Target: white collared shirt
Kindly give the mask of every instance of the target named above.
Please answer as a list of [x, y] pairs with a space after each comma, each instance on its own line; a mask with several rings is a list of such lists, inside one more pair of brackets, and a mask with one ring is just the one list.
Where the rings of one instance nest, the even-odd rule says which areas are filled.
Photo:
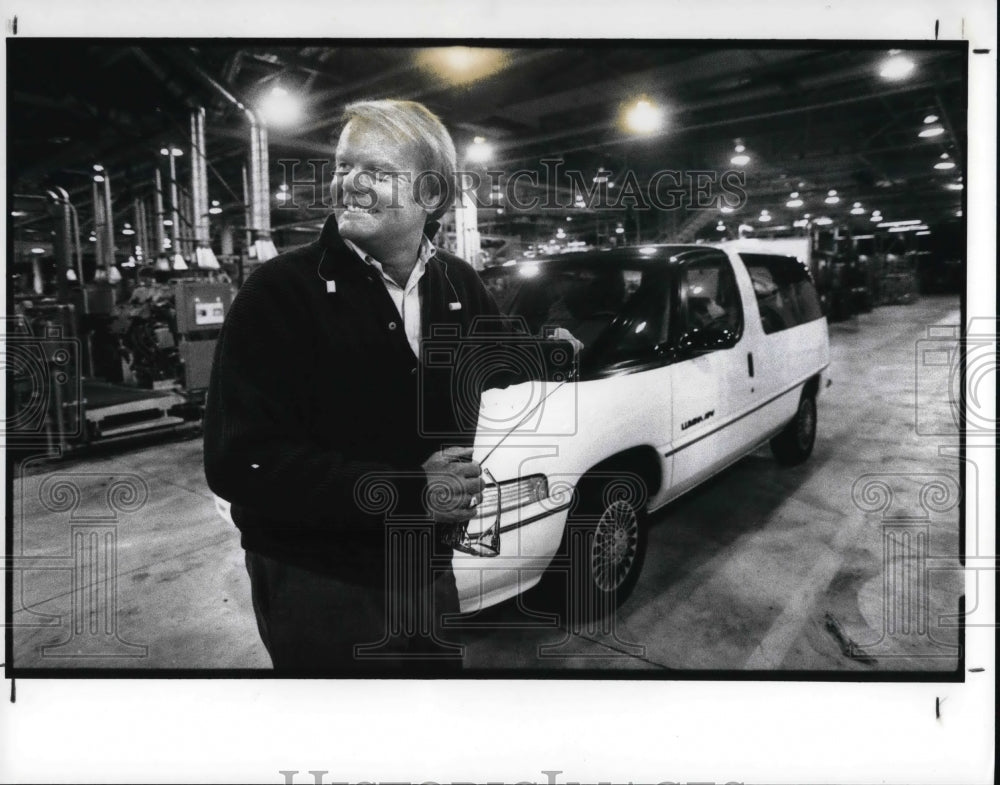
[[399, 284], [386, 274], [381, 263], [354, 243], [346, 238], [342, 238], [345, 244], [365, 262], [377, 270], [388, 292], [400, 315], [407, 340], [415, 356], [420, 358], [421, 324], [421, 303], [418, 284], [426, 269], [427, 261], [436, 254], [436, 248], [424, 234], [421, 239], [416, 262], [404, 287]]

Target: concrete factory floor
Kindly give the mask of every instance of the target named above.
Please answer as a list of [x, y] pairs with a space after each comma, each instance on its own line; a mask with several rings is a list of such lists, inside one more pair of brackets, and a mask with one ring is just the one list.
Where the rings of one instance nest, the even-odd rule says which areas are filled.
[[[938, 447], [959, 443], [951, 432], [947, 368], [918, 365], [915, 358], [930, 325], [959, 325], [957, 297], [933, 297], [908, 306], [888, 306], [830, 327], [833, 385], [820, 396], [818, 440], [810, 462], [792, 469], [778, 467], [766, 447], [653, 516], [644, 573], [611, 628], [568, 630], [537, 615], [551, 600], [538, 590], [473, 617], [453, 637], [465, 645], [465, 664], [469, 669], [562, 670], [644, 669], [669, 678], [669, 670], [843, 671], [851, 675], [895, 671], [953, 671], [959, 664], [955, 620], [964, 583], [959, 570], [958, 457]], [[207, 669], [269, 669], [269, 660], [257, 634], [238, 534], [218, 516], [203, 478], [201, 439], [191, 438], [32, 465], [14, 480], [14, 666], [18, 668]], [[89, 567], [93, 548], [104, 542], [113, 559], [94, 573]], [[73, 591], [74, 538], [83, 559]], [[113, 488], [126, 475], [137, 476], [144, 482]], [[915, 416], [916, 398], [932, 402]], [[105, 569], [117, 580], [96, 584]]]

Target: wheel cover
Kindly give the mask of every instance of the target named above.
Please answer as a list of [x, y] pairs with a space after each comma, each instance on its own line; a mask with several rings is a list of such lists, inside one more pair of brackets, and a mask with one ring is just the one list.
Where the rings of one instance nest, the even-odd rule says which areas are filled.
[[623, 584], [629, 575], [634, 565], [638, 554], [639, 532], [638, 518], [633, 508], [626, 501], [615, 501], [607, 506], [596, 526], [591, 549], [591, 570], [596, 587], [605, 592], [613, 591]]
[[803, 449], [808, 449], [811, 444], [814, 437], [816, 423], [815, 410], [808, 400], [803, 400], [800, 404], [796, 433], [799, 446]]

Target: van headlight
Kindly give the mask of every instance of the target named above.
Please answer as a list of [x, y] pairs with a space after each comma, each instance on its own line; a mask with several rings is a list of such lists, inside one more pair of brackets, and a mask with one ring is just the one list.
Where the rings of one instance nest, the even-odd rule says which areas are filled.
[[477, 508], [476, 517], [485, 518], [496, 516], [498, 512], [502, 513], [540, 501], [548, 497], [548, 488], [547, 479], [544, 475], [538, 474], [485, 486], [482, 493], [482, 500]]

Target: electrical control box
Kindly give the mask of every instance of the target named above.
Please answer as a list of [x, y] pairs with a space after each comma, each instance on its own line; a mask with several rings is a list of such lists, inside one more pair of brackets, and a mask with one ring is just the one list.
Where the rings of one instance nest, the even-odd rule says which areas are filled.
[[181, 335], [219, 330], [232, 303], [232, 292], [228, 283], [193, 280], [183, 280], [175, 283], [175, 300], [177, 333]]

